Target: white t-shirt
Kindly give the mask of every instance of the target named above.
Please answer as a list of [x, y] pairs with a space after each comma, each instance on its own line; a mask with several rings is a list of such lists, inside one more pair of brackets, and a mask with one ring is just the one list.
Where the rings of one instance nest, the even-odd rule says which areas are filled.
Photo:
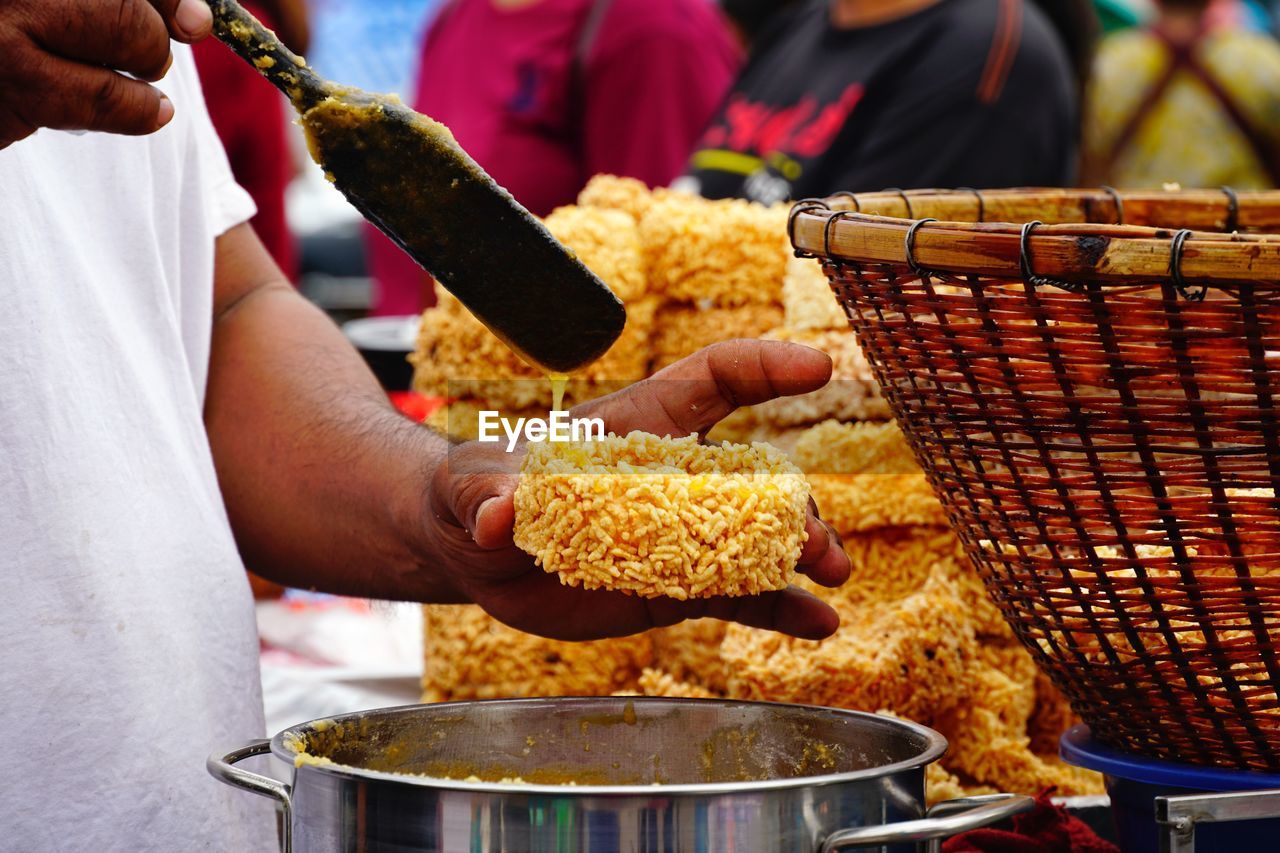
[[264, 734], [252, 598], [219, 493], [202, 416], [210, 354], [214, 238], [253, 215], [253, 202], [234, 182], [206, 112], [189, 48], [175, 46], [175, 64], [161, 85], [177, 108], [172, 124], [153, 136], [140, 138], [44, 131], [0, 151], [0, 555], [4, 592], [0, 596], [0, 851], [254, 851], [275, 849], [271, 803], [217, 782], [204, 769], [206, 755]]

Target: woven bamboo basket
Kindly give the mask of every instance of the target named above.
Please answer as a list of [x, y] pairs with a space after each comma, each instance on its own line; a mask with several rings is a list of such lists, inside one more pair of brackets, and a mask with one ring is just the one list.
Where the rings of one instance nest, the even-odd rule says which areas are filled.
[[798, 203], [788, 225], [797, 253], [820, 258], [895, 415], [969, 555], [1007, 621], [1102, 741], [1142, 755], [1245, 769], [1280, 770], [1280, 372], [1280, 236], [1280, 194], [1209, 191], [1125, 193], [1111, 191], [895, 191]]

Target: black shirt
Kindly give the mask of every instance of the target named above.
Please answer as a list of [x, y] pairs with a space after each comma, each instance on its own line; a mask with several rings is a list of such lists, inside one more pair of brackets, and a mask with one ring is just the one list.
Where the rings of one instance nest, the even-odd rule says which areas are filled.
[[764, 202], [887, 188], [1065, 186], [1074, 179], [1076, 96], [1064, 46], [1037, 8], [1020, 0], [946, 0], [910, 16], [876, 26], [841, 30], [830, 24], [829, 0], [805, 0], [782, 14], [761, 37], [724, 104], [699, 143], [683, 182], [710, 198], [741, 197]]

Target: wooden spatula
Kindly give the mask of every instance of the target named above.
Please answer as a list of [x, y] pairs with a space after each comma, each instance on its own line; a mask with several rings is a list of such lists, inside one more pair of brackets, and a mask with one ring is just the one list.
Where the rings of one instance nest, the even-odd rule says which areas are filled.
[[627, 318], [623, 306], [611, 291], [461, 149], [445, 126], [402, 105], [397, 99], [337, 85], [319, 76], [234, 0], [210, 0], [216, 36], [284, 93], [299, 112], [313, 158], [355, 207], [431, 274], [515, 352], [550, 373], [568, 373], [589, 363], [604, 353], [620, 334]]

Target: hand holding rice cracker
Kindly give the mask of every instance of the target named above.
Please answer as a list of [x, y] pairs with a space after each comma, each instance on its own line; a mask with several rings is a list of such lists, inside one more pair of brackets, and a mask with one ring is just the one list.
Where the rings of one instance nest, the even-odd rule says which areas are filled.
[[733, 341], [708, 348], [635, 385], [572, 410], [574, 419], [597, 419], [604, 440], [529, 444], [527, 456], [507, 453], [503, 445], [474, 442], [456, 446], [435, 476], [431, 525], [452, 558], [454, 587], [499, 620], [533, 634], [575, 640], [624, 635], [693, 618], [712, 617], [817, 640], [833, 633], [839, 621], [831, 607], [789, 583], [797, 570], [821, 585], [838, 586], [848, 577], [849, 563], [836, 532], [818, 517], [802, 473], [768, 445], [701, 446], [696, 439], [738, 407], [820, 389], [830, 379], [831, 359], [815, 350], [783, 342]]

